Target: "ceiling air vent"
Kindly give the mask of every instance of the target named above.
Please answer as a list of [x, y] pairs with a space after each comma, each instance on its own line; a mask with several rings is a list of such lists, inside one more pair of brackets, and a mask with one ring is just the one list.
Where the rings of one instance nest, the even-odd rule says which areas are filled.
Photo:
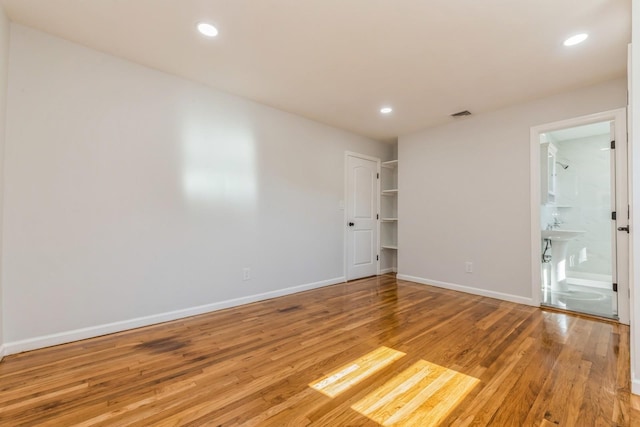
[[451, 114], [451, 117], [457, 118], [456, 117], [470, 116], [471, 114], [471, 112], [467, 110], [466, 110]]

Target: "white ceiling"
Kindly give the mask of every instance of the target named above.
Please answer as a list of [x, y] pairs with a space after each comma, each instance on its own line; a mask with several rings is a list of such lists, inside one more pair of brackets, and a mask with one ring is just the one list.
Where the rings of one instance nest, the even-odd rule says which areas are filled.
[[[479, 113], [626, 75], [626, 56], [630, 35], [631, 0], [244, 0], [0, 0], [11, 20], [114, 55], [350, 131], [388, 142], [397, 136], [451, 120], [449, 114], [465, 109]], [[215, 39], [205, 39], [195, 31], [195, 23], [206, 20], [217, 26], [221, 34]], [[578, 32], [589, 32], [588, 41], [572, 48], [562, 46], [563, 39]], [[382, 105], [393, 105], [394, 113], [383, 117], [377, 112]]]

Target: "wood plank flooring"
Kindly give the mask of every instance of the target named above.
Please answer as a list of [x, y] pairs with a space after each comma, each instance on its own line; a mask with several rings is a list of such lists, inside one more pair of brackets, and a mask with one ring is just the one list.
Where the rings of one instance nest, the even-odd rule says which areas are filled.
[[392, 274], [334, 286], [136, 330], [6, 357], [0, 364], [0, 426], [173, 426], [178, 425], [309, 426], [376, 426], [380, 425], [421, 426], [640, 426], [640, 402], [630, 397], [629, 327], [396, 280]]

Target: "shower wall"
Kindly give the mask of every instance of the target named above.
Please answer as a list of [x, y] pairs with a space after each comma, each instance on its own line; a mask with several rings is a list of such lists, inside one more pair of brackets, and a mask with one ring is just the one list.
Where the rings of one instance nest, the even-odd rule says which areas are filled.
[[571, 277], [604, 281], [611, 281], [612, 268], [611, 245], [611, 189], [610, 138], [607, 134], [553, 142], [558, 147], [557, 160], [570, 166], [565, 170], [558, 165], [556, 173], [557, 193], [557, 215], [562, 223], [560, 228], [587, 231], [583, 235], [569, 242], [567, 262], [567, 276]]

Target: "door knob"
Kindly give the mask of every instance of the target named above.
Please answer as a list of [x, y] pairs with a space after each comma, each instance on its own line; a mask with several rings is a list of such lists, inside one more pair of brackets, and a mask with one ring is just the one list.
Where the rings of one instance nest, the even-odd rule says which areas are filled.
[[349, 227], [353, 227], [355, 225], [354, 222], [349, 222], [348, 225]]
[[622, 226], [617, 228], [618, 231], [627, 231], [625, 232], [629, 233], [629, 226]]

